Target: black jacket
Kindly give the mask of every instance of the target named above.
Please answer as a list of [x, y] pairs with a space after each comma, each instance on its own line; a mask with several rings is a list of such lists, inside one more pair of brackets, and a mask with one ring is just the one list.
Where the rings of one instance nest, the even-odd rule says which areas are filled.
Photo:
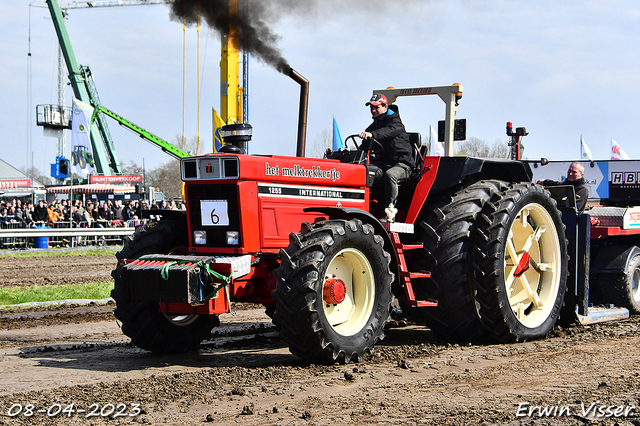
[[589, 188], [585, 181], [584, 177], [582, 177], [575, 181], [570, 181], [566, 179], [562, 182], [551, 180], [545, 180], [541, 182], [544, 186], [573, 185], [576, 198], [576, 209], [580, 214], [585, 208], [588, 200], [589, 192]]
[[408, 135], [402, 122], [396, 105], [390, 105], [387, 113], [376, 117], [371, 125], [365, 130], [371, 133], [374, 139], [381, 143], [385, 150], [384, 154], [385, 160], [389, 160], [393, 163], [402, 162], [412, 167], [414, 166], [414, 160], [413, 149], [410, 143]]
[[42, 206], [42, 208], [39, 204], [34, 207], [34, 212], [32, 216], [34, 221], [41, 221], [46, 222], [48, 219], [48, 214], [46, 206]]

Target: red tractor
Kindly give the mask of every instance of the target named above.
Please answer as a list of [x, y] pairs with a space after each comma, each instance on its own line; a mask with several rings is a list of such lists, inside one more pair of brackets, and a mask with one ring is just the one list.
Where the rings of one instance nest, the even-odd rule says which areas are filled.
[[462, 85], [379, 90], [392, 104], [399, 96], [437, 95], [446, 103], [445, 157], [426, 156], [418, 134], [412, 134], [418, 164], [411, 178], [401, 183], [396, 222], [380, 223], [383, 211], [368, 171], [367, 154], [352, 146], [321, 159], [304, 157], [304, 112], [301, 116], [297, 156], [246, 155], [231, 143], [224, 152], [181, 159], [187, 212], [162, 211], [162, 219], [140, 227], [119, 252], [112, 297], [117, 301], [116, 316], [122, 323], [122, 330], [139, 347], [156, 352], [179, 352], [197, 348], [219, 322], [218, 315], [229, 312], [229, 301], [263, 303], [291, 352], [310, 362], [325, 363], [360, 361], [384, 335], [385, 325], [395, 304], [407, 315], [421, 317], [437, 336], [455, 341], [520, 341], [545, 337], [559, 318], [567, 286], [567, 245], [561, 215], [548, 191], [531, 182], [532, 171], [524, 162], [453, 156], [454, 115], [463, 90]]

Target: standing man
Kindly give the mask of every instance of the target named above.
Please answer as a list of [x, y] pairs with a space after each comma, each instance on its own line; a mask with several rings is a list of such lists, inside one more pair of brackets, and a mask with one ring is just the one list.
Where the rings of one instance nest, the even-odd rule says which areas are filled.
[[23, 219], [25, 224], [28, 225], [33, 221], [33, 209], [31, 203], [27, 201], [27, 202], [24, 203], [23, 208]]
[[572, 162], [567, 172], [567, 178], [562, 182], [551, 180], [546, 180], [538, 181], [537, 183], [547, 186], [570, 185], [574, 186], [574, 190], [576, 198], [576, 208], [578, 213], [584, 212], [589, 194], [589, 189], [584, 178], [584, 165], [580, 162]]
[[370, 107], [373, 123], [364, 131], [359, 133], [359, 137], [364, 140], [372, 138], [378, 141], [384, 149], [384, 153], [382, 157], [371, 162], [379, 168], [376, 172], [376, 182], [383, 178], [384, 184], [384, 201], [386, 220], [390, 222], [394, 222], [397, 211], [396, 204], [398, 193], [398, 181], [409, 177], [414, 166], [414, 160], [413, 149], [410, 143], [408, 135], [402, 122], [396, 105], [388, 105], [386, 95], [376, 94], [364, 105]]
[[46, 206], [44, 202], [45, 201], [41, 199], [38, 201], [38, 205], [34, 208], [33, 220], [40, 223], [40, 224], [45, 223], [48, 219], [48, 214]]

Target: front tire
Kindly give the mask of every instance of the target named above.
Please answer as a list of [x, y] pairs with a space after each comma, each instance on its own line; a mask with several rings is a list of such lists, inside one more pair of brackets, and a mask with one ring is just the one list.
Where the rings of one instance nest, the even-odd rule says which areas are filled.
[[[280, 336], [289, 346], [292, 353], [311, 362], [326, 364], [342, 362], [360, 361], [365, 353], [372, 353], [375, 342], [384, 337], [384, 326], [388, 319], [392, 299], [391, 286], [394, 276], [389, 269], [390, 255], [383, 249], [383, 238], [375, 234], [373, 227], [357, 219], [345, 220], [336, 219], [303, 224], [301, 232], [290, 236], [290, 246], [285, 250], [281, 250], [281, 265], [275, 272], [278, 282], [272, 294], [277, 306], [272, 320], [280, 329]], [[331, 299], [334, 286], [343, 290], [344, 300], [340, 301]]]
[[567, 245], [560, 213], [544, 188], [530, 183], [512, 184], [507, 190], [495, 195], [493, 199], [485, 205], [477, 231], [477, 242], [473, 251], [474, 281], [481, 322], [489, 335], [500, 341], [523, 341], [545, 337], [554, 326], [562, 307], [567, 283]]
[[121, 260], [126, 259], [136, 259], [143, 255], [152, 253], [165, 254], [172, 252], [176, 248], [188, 245], [188, 235], [185, 220], [180, 221], [164, 219], [158, 222], [150, 222], [137, 228], [133, 236], [126, 238], [123, 249], [116, 254], [119, 263], [112, 272], [115, 284], [111, 294], [117, 305], [114, 314], [121, 323], [121, 328], [124, 334], [131, 338], [133, 344], [143, 349], [158, 353], [180, 353], [192, 350], [197, 350], [201, 341], [210, 337], [211, 330], [220, 323], [217, 315], [171, 315], [160, 312], [158, 302], [136, 302], [124, 300], [122, 295]]

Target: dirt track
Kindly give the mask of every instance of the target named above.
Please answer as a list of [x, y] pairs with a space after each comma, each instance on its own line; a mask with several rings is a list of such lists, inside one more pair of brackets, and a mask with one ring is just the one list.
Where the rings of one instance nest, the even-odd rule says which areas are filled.
[[[439, 341], [424, 327], [395, 322], [386, 332], [387, 336], [370, 359], [360, 364], [325, 366], [308, 365], [289, 353], [260, 307], [235, 306], [236, 315], [222, 315], [222, 326], [213, 330], [212, 339], [202, 344], [200, 352], [177, 356], [157, 356], [131, 346], [111, 314], [113, 306], [43, 308], [26, 311], [1, 311], [0, 319], [0, 424], [197, 424], [211, 420], [214, 424], [291, 425], [373, 424], [522, 425], [544, 424], [559, 425], [640, 425], [640, 319], [590, 326], [555, 330], [548, 340], [506, 345], [454, 345]], [[52, 261], [62, 273], [52, 273], [40, 258], [26, 270], [30, 284], [49, 283], [53, 276], [74, 277], [72, 282], [96, 281], [108, 276], [113, 263], [113, 256], [84, 257], [68, 256]], [[595, 421], [583, 413], [593, 404], [609, 417]], [[29, 261], [1, 259], [3, 273]], [[46, 411], [53, 413], [74, 403], [74, 413], [48, 417]], [[123, 414], [132, 414], [140, 403], [138, 416], [102, 415], [111, 412], [111, 403]], [[35, 406], [32, 417], [24, 414], [28, 404]], [[77, 409], [98, 409], [95, 417]]]
[[111, 281], [111, 271], [115, 264], [115, 256], [111, 255], [83, 256], [70, 256], [32, 257], [0, 257], [0, 269], [2, 276], [0, 287], [30, 286], [76, 284]]

